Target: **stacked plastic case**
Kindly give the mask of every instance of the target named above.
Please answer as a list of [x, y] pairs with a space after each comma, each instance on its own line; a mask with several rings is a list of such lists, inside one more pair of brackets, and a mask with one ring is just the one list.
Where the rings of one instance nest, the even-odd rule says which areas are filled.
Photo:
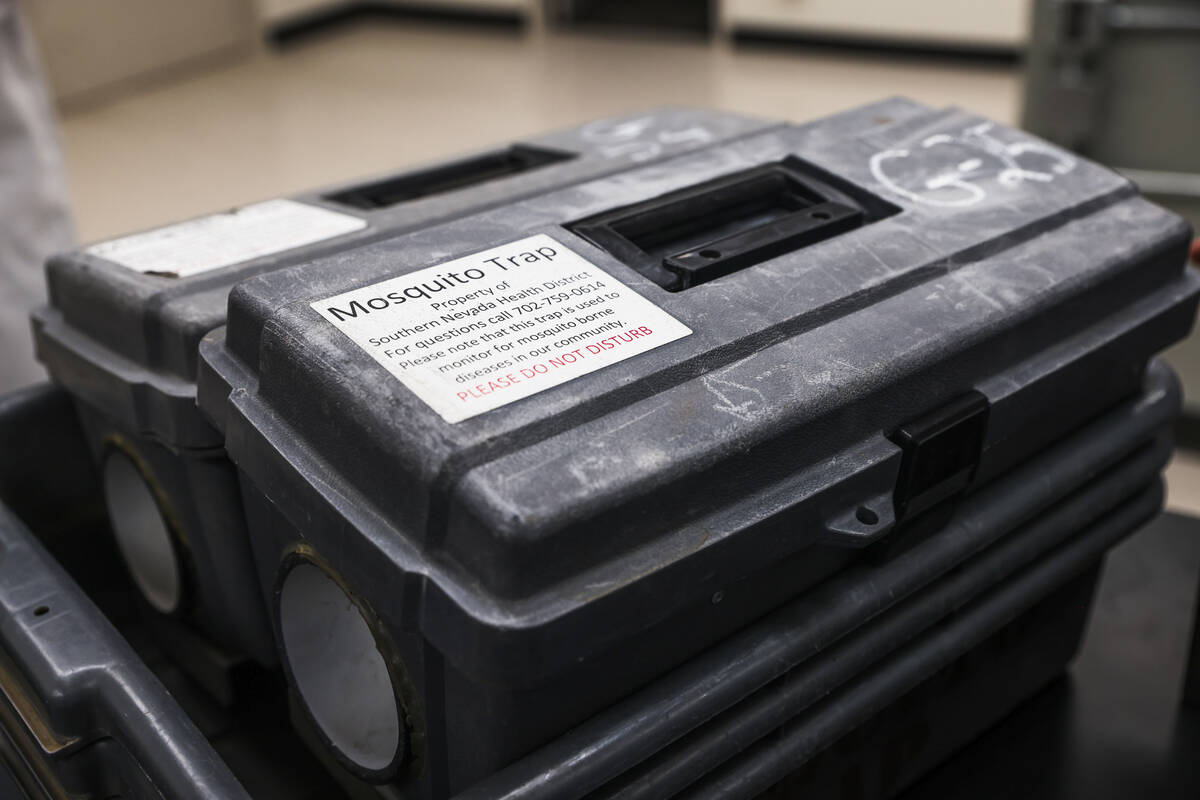
[[224, 455], [221, 435], [203, 419], [195, 403], [199, 339], [224, 322], [229, 291], [240, 280], [522, 198], [738, 138], [779, 124], [733, 114], [683, 109], [663, 110], [597, 121], [459, 159], [287, 199], [278, 199], [101, 243], [52, 258], [47, 266], [51, 305], [34, 314], [37, 352], [53, 379], [73, 394], [97, 463], [103, 464], [105, 489], [119, 545], [137, 585], [155, 610], [184, 622], [234, 653], [245, 653], [265, 664], [275, 663], [271, 633], [255, 587], [235, 474]]
[[[1152, 357], [1190, 330], [1200, 287], [1183, 266], [1190, 230], [1176, 217], [1143, 201], [1125, 179], [1024, 134], [965, 113], [893, 99], [801, 126], [741, 122], [685, 151], [504, 197], [385, 236], [223, 279], [229, 323], [180, 348], [199, 372], [191, 423], [135, 426], [116, 435], [141, 442], [193, 425], [211, 439], [204, 458], [221, 463], [223, 489], [181, 479], [178, 496], [233, 523], [195, 527], [208, 542], [227, 532], [246, 549], [242, 573], [213, 573], [244, 588], [221, 599], [229, 609], [258, 608], [269, 634], [242, 631], [242, 647], [287, 676], [291, 726], [349, 797], [560, 798], [795, 795], [888, 797], [1055, 677], [1075, 652], [1104, 552], [1157, 512], [1179, 394], [1173, 375]], [[88, 440], [127, 452], [104, 428], [118, 417], [90, 375], [117, 373], [80, 331], [87, 304], [60, 288], [39, 323], [44, 357], [80, 407]], [[97, 298], [145, 275], [77, 256], [51, 265], [60, 287], [94, 281]], [[122, 398], [143, 396], [136, 380], [106, 379]], [[171, 403], [130, 399], [149, 419]], [[172, 446], [168, 470], [197, 453]], [[155, 464], [132, 457], [138, 484]], [[129, 307], [154, 318], [163, 300]], [[227, 634], [217, 613], [201, 629]]]
[[[1180, 219], [1142, 200], [1128, 180], [1033, 138], [967, 113], [892, 100], [804, 125], [774, 128], [656, 166], [586, 182], [243, 282], [231, 294], [228, 326], [203, 342], [200, 405], [217, 424], [241, 473], [259, 580], [299, 710], [295, 718], [350, 786], [387, 786], [419, 796], [452, 796], [575, 728], [783, 604], [802, 598], [868, 558], [888, 559], [922, 537], [945, 538], [950, 519], [1025, 463], [1140, 391], [1151, 356], [1188, 333], [1195, 311], [1198, 280], [1183, 269], [1190, 232]], [[1030, 521], [1042, 510], [1011, 492], [1009, 514]], [[986, 519], [974, 523], [999, 535], [1016, 529]], [[666, 762], [679, 781], [701, 774]]]

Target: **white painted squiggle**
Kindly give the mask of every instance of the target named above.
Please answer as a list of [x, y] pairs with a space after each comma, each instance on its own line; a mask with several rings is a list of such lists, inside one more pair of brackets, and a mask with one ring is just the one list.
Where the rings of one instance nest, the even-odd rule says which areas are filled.
[[980, 187], [951, 172], [941, 173], [926, 179], [923, 184], [924, 188], [930, 191], [942, 191], [948, 188], [959, 190], [964, 194], [950, 197], [923, 195], [905, 188], [890, 178], [887, 173], [886, 166], [889, 161], [909, 158], [911, 154], [909, 150], [888, 150], [874, 154], [870, 161], [870, 169], [876, 180], [894, 193], [914, 201], [936, 206], [953, 207], [973, 205], [986, 197], [986, 192]]
[[[1077, 166], [1077, 160], [1067, 153], [1044, 143], [1028, 140], [1011, 143], [1003, 141], [992, 133], [993, 123], [982, 123], [967, 128], [958, 134], [941, 133], [930, 135], [921, 141], [915, 159], [913, 151], [906, 149], [889, 149], [873, 154], [869, 163], [872, 176], [888, 191], [918, 203], [942, 207], [963, 207], [977, 204], [989, 195], [981, 182], [990, 178], [1002, 187], [1015, 190], [1030, 182], [1044, 184], [1070, 172]], [[1023, 162], [1033, 155], [1040, 162], [1050, 161], [1048, 168]], [[945, 158], [930, 157], [932, 152]]]

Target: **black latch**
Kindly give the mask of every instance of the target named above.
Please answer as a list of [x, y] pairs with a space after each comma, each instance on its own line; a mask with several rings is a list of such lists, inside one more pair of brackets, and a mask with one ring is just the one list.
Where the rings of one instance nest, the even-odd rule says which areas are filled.
[[986, 430], [990, 405], [986, 397], [978, 391], [970, 391], [931, 413], [904, 425], [889, 438], [904, 450], [894, 498], [897, 519], [917, 515], [965, 490], [970, 484], [979, 461]]

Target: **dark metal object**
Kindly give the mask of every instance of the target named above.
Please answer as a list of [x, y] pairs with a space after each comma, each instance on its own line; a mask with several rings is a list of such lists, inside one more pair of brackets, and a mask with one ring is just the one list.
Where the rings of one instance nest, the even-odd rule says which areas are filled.
[[1185, 675], [1182, 701], [1187, 706], [1200, 709], [1200, 584], [1198, 584], [1196, 601], [1193, 610], [1193, 626]]
[[[1136, 183], [1142, 192], [1197, 225], [1200, 221], [1200, 108], [1196, 102], [1195, 77], [1200, 71], [1200, 10], [1189, 0], [1038, 0], [1034, 4], [1029, 54], [1027, 59], [1022, 125], [1031, 131], [1113, 167]], [[1166, 355], [1181, 375], [1185, 388], [1185, 412], [1192, 425], [1200, 409], [1200, 340], [1188, 338]]]
[[1183, 204], [1187, 210], [1200, 198], [1200, 156], [1193, 147], [1199, 119], [1191, 101], [1190, 63], [1194, 65], [1200, 51], [1200, 11], [1186, 4], [1101, 0], [1040, 0], [1035, 7], [1023, 119], [1025, 128], [1115, 167], [1135, 182], [1146, 194], [1163, 198], [1168, 205]]

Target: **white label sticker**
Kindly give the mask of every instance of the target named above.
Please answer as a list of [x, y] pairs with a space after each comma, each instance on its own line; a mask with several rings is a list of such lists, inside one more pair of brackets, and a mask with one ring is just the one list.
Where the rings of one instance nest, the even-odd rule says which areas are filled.
[[215, 214], [104, 242], [88, 247], [85, 252], [140, 272], [173, 277], [184, 277], [274, 254], [362, 229], [368, 224], [361, 218], [285, 199], [275, 199], [246, 206], [227, 213]]
[[310, 305], [449, 422], [459, 422], [689, 335], [690, 329], [616, 279], [549, 236], [537, 235], [316, 302]]

